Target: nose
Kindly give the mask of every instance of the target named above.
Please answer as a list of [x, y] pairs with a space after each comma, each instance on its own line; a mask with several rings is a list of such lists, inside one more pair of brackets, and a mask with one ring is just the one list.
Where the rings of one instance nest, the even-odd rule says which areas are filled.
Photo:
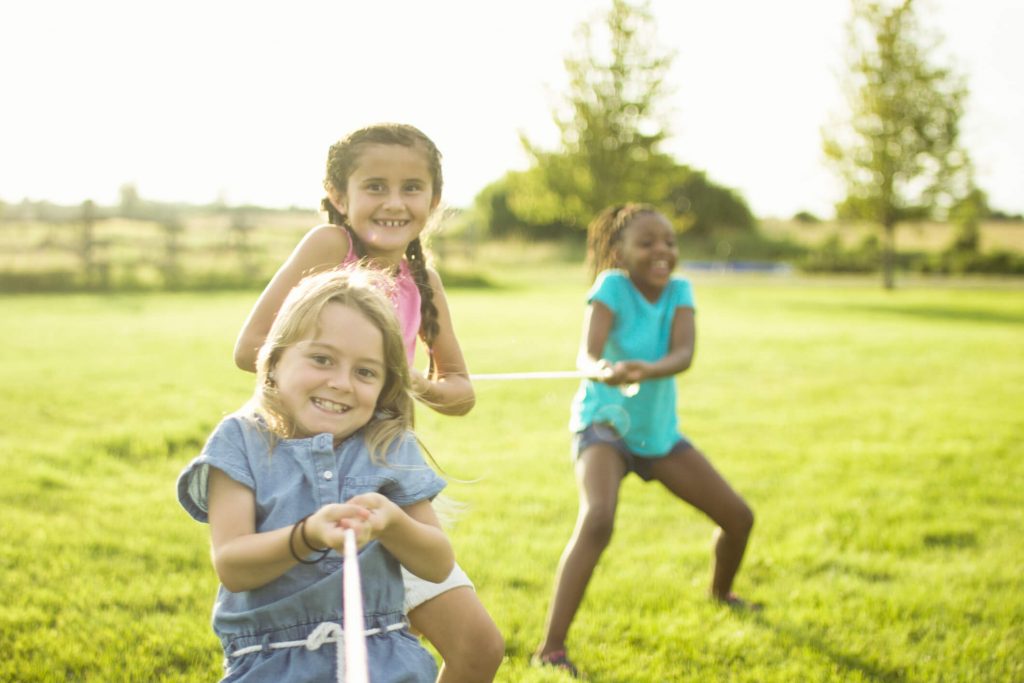
[[328, 377], [327, 386], [332, 389], [341, 392], [348, 391], [351, 387], [351, 382], [348, 370], [343, 368], [340, 368]]
[[404, 204], [399, 190], [396, 190], [389, 192], [385, 199], [384, 204], [385, 208], [390, 208], [399, 209], [403, 208]]

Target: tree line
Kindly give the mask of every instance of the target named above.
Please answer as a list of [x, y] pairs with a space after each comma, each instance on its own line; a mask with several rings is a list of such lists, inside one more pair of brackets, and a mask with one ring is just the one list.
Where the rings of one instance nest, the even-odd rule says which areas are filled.
[[[559, 146], [547, 150], [524, 136], [520, 139], [532, 162], [526, 171], [511, 171], [487, 185], [455, 222], [475, 236], [581, 240], [590, 219], [610, 204], [632, 201], [652, 203], [671, 219], [682, 237], [697, 253], [795, 259], [807, 270], [882, 271], [884, 287], [893, 288], [896, 267], [939, 272], [1024, 272], [1020, 259], [1004, 253], [981, 254], [978, 228], [982, 219], [1009, 217], [991, 209], [985, 191], [977, 186], [970, 156], [960, 141], [960, 125], [969, 93], [964, 77], [935, 58], [942, 38], [922, 24], [915, 0], [851, 0], [843, 81], [847, 109], [822, 126], [822, 147], [846, 193], [835, 209], [839, 220], [862, 220], [878, 225], [878, 235], [849, 251], [835, 238], [810, 253], [760, 236], [757, 221], [741, 193], [715, 182], [703, 171], [681, 163], [660, 148], [673, 132], [665, 98], [669, 92], [668, 75], [675, 53], [658, 44], [656, 23], [647, 0], [614, 0], [603, 18], [581, 24], [564, 63], [569, 83], [552, 115], [559, 132]], [[181, 278], [178, 258], [182, 216], [196, 207], [145, 201], [132, 185], [124, 185], [119, 208], [104, 209], [89, 202], [71, 209], [44, 203], [0, 204], [0, 220], [30, 212], [82, 223], [81, 258], [92, 282], [97, 278], [91, 225], [105, 214], [156, 221], [164, 233], [162, 272], [169, 283]], [[930, 218], [955, 224], [956, 236], [942, 254], [915, 261], [895, 254], [895, 232], [899, 225]], [[250, 217], [264, 209], [212, 205], [205, 210], [232, 212], [233, 242], [246, 253]], [[808, 213], [796, 218], [815, 221]]]

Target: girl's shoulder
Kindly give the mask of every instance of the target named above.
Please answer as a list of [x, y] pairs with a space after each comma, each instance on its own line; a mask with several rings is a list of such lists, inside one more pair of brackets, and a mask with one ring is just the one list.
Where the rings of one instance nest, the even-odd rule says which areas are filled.
[[631, 287], [631, 283], [626, 272], [618, 269], [609, 269], [600, 272], [596, 277], [590, 289], [588, 296], [588, 302], [596, 298], [618, 295], [626, 291]]
[[299, 250], [310, 250], [321, 256], [328, 255], [339, 262], [347, 256], [351, 248], [351, 241], [347, 229], [342, 226], [326, 223], [314, 226], [306, 233], [299, 245]]
[[595, 279], [595, 286], [608, 282], [612, 283], [629, 282], [628, 274], [624, 270], [616, 268], [609, 268], [599, 273]]
[[693, 289], [690, 279], [681, 275], [675, 274], [670, 278], [669, 285], [672, 304], [676, 306], [694, 307], [694, 298]]
[[243, 448], [251, 445], [254, 440], [265, 443], [272, 438], [271, 431], [261, 417], [247, 405], [229, 414], [225, 415], [214, 429], [207, 443], [217, 440], [224, 442], [234, 443]]
[[436, 292], [440, 292], [443, 296], [444, 286], [440, 273], [432, 266], [427, 265], [426, 270], [428, 281], [431, 287]]
[[690, 279], [678, 273], [674, 273], [671, 277], [669, 286], [672, 287], [682, 289], [692, 289], [692, 285]]
[[388, 466], [401, 466], [419, 463], [423, 461], [423, 453], [419, 439], [412, 429], [408, 429], [398, 435], [389, 443], [384, 455]]

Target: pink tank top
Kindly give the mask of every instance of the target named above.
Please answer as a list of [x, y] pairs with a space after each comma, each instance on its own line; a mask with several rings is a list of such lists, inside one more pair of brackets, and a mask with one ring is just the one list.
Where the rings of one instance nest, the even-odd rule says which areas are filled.
[[[395, 287], [388, 293], [395, 308], [402, 333], [408, 360], [411, 368], [414, 364], [416, 344], [421, 322], [421, 295], [412, 275], [407, 261], [404, 259], [400, 262], [398, 275], [394, 278]], [[356, 253], [353, 241], [350, 235], [349, 244], [349, 251], [342, 264], [345, 267], [356, 262], [360, 259]]]

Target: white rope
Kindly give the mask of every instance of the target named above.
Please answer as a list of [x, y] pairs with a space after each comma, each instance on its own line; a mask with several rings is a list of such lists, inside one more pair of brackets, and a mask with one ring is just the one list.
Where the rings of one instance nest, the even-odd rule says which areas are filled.
[[[346, 529], [344, 537], [344, 554], [343, 577], [345, 639], [344, 658], [346, 668], [348, 672], [347, 683], [369, 683], [366, 642], [365, 638], [361, 583], [355, 535], [353, 529]], [[341, 651], [339, 647], [339, 662], [341, 658]]]
[[471, 374], [470, 379], [474, 381], [479, 380], [522, 380], [545, 379], [597, 379], [597, 375], [589, 374], [578, 371], [539, 371], [535, 372], [495, 373]]
[[[588, 379], [596, 381], [603, 379], [601, 375], [576, 371], [537, 371], [533, 372], [493, 373], [470, 374], [471, 381], [484, 380], [525, 380], [548, 379]], [[639, 391], [640, 387], [639, 383], [624, 385], [619, 385], [619, 390], [622, 395], [628, 398], [635, 396]]]

